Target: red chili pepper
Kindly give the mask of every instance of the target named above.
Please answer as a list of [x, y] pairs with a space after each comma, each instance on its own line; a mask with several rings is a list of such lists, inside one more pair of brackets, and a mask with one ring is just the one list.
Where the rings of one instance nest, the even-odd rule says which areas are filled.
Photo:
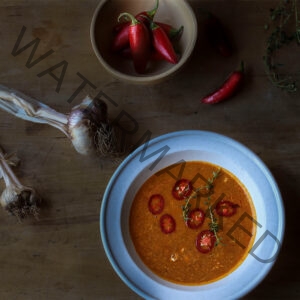
[[212, 231], [208, 230], [203, 230], [205, 231], [200, 232], [196, 240], [196, 247], [200, 252], [205, 254], [210, 252], [214, 247], [216, 243], [216, 237], [214, 233]]
[[232, 53], [232, 48], [229, 41], [228, 37], [220, 21], [215, 16], [210, 13], [209, 12], [209, 16], [205, 23], [205, 32], [208, 40], [211, 44], [222, 56], [227, 57], [231, 55]]
[[[154, 22], [158, 25], [163, 28], [163, 29], [167, 34], [171, 41], [176, 40], [174, 39], [179, 39], [183, 32], [184, 28], [184, 26], [180, 26], [179, 28], [175, 28], [171, 25], [166, 23], [158, 22]], [[124, 29], [124, 27], [128, 27], [130, 24], [130, 22], [126, 21], [127, 22], [123, 22], [114, 26], [114, 30], [113, 30], [115, 34], [119, 33], [120, 31]], [[142, 16], [137, 15], [135, 18], [140, 21], [145, 23], [146, 18], [143, 18]]]
[[139, 21], [145, 23], [146, 25], [150, 25], [150, 23], [153, 19], [158, 9], [159, 4], [159, 0], [156, 0], [156, 4], [153, 9], [148, 11], [144, 11], [139, 13], [135, 16]]
[[173, 64], [175, 64], [178, 62], [178, 58], [171, 42], [165, 31], [160, 26], [153, 22], [152, 22], [150, 27], [152, 31], [154, 49], [159, 53], [160, 53], [163, 58], [167, 61]]
[[132, 59], [132, 56], [130, 47], [129, 46], [125, 48], [120, 51], [120, 56], [127, 59]]
[[178, 28], [179, 29], [173, 27], [172, 25], [160, 22], [154, 22], [158, 25], [166, 32], [170, 40], [179, 39], [182, 34], [184, 27], [182, 26]]
[[232, 201], [225, 200], [221, 200], [216, 206], [216, 211], [219, 216], [229, 217], [235, 214], [239, 205], [231, 202]]
[[145, 71], [150, 57], [151, 45], [149, 32], [145, 24], [137, 20], [135, 17], [128, 13], [123, 13], [119, 15], [119, 19], [123, 17], [127, 17], [131, 20], [131, 24], [129, 27], [129, 32], [128, 34], [129, 38], [129, 42], [133, 60], [135, 69], [137, 73], [144, 73]]
[[165, 60], [163, 56], [162, 57], [161, 53], [157, 52], [154, 48], [152, 52], [151, 50], [151, 54], [150, 59], [153, 61], [161, 61]]
[[162, 195], [158, 194], [155, 194], [151, 196], [148, 202], [148, 208], [150, 212], [154, 215], [160, 214], [163, 211], [164, 207], [164, 203], [165, 201]]
[[[159, 53], [156, 50], [152, 49], [150, 57], [151, 62], [152, 61], [160, 61], [164, 60], [164, 57]], [[129, 46], [124, 49], [123, 49], [119, 52], [121, 56], [122, 57], [126, 59], [132, 59], [132, 56], [130, 47]], [[180, 54], [176, 52], [178, 57], [180, 57]]]
[[186, 224], [189, 228], [193, 229], [197, 229], [203, 225], [205, 219], [205, 215], [204, 211], [199, 208], [196, 208], [188, 212], [188, 218], [186, 222]]
[[[120, 52], [121, 57], [128, 59], [132, 59], [132, 55], [130, 47], [128, 45], [128, 47], [124, 49], [121, 51]], [[151, 50], [150, 60], [153, 61], [160, 61], [165, 59], [160, 55], [161, 54], [157, 52], [153, 50], [152, 52]]]
[[211, 93], [202, 99], [201, 102], [207, 104], [214, 104], [220, 102], [229, 98], [234, 95], [240, 86], [242, 81], [244, 77], [244, 68], [243, 63], [242, 61], [240, 70], [237, 70], [232, 73], [222, 85], [221, 87], [212, 93]]
[[[119, 28], [115, 29], [118, 30], [118, 31], [113, 39], [112, 46], [112, 51], [114, 52], [118, 52], [124, 49], [129, 46], [129, 28], [131, 24], [131, 22], [125, 22], [116, 25], [119, 25]], [[146, 24], [145, 22], [146, 18], [142, 18], [141, 15], [135, 17], [138, 21], [143, 23]]]
[[[135, 16], [136, 19], [142, 22], [150, 24], [150, 20], [154, 20], [153, 19], [157, 11], [159, 4], [159, 0], [157, 0], [154, 8], [148, 11], [144, 11], [139, 13], [136, 15]], [[116, 33], [120, 31], [123, 27], [131, 25], [129, 21], [126, 21], [115, 25], [113, 29], [113, 32]]]
[[127, 27], [131, 24], [130, 23], [129, 21], [123, 21], [125, 22], [117, 23], [113, 28], [113, 32], [115, 35], [119, 32], [125, 27]]
[[[131, 24], [130, 20], [116, 25], [113, 29], [115, 36], [112, 43], [112, 51], [114, 52], [118, 52], [123, 49], [129, 46], [129, 27]], [[149, 25], [150, 23], [153, 19], [155, 15], [158, 8], [159, 2], [159, 0], [156, 0], [156, 4], [154, 8], [151, 10], [138, 13], [135, 17], [137, 20], [145, 24], [145, 25]]]
[[193, 190], [193, 186], [191, 182], [191, 181], [188, 180], [183, 178], [176, 182], [172, 190], [172, 194], [174, 198], [178, 200], [182, 200], [190, 196]]
[[112, 46], [111, 48], [113, 52], [118, 52], [125, 48], [129, 46], [129, 29], [131, 22], [128, 22], [128, 25], [122, 27], [114, 37], [112, 42]]
[[163, 233], [168, 234], [172, 233], [176, 228], [176, 222], [174, 218], [170, 215], [169, 214], [165, 214], [160, 217], [160, 226]]

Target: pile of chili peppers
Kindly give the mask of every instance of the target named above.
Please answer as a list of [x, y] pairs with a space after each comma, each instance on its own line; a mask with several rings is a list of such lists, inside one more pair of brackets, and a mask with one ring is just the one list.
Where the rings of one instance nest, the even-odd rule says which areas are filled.
[[134, 66], [136, 72], [140, 74], [146, 73], [148, 64], [151, 61], [164, 60], [172, 64], [176, 64], [179, 60], [179, 56], [174, 47], [174, 42], [179, 39], [183, 31], [183, 26], [177, 29], [169, 24], [153, 21], [159, 5], [159, 0], [156, 0], [156, 5], [152, 10], [141, 12], [134, 16], [127, 12], [121, 13], [118, 19], [119, 23], [114, 28], [114, 34], [112, 44], [112, 51], [119, 54], [123, 57], [132, 59]]

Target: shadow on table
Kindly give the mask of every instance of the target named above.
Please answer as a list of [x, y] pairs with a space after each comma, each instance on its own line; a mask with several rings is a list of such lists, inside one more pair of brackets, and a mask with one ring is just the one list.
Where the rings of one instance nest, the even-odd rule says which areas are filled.
[[299, 226], [300, 198], [297, 180], [285, 170], [280, 168], [275, 168], [271, 170], [280, 188], [285, 208], [286, 223], [284, 240], [281, 251], [275, 264], [270, 272], [261, 284], [253, 291], [242, 299], [300, 299], [300, 289], [299, 285], [300, 277], [299, 267], [300, 269], [299, 246], [298, 240], [299, 234]]

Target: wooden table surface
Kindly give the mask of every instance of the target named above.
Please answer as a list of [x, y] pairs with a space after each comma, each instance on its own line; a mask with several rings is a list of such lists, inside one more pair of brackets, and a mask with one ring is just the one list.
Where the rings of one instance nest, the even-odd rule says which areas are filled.
[[[90, 44], [89, 29], [92, 16], [98, 1], [90, 0], [41, 1], [37, 0], [1, 0], [0, 5], [0, 83], [21, 91], [45, 103], [59, 111], [66, 113], [88, 93], [93, 96], [102, 91], [116, 102], [117, 106], [108, 105], [111, 121], [124, 111], [135, 119], [138, 125], [136, 133], [130, 136], [132, 142], [138, 141], [148, 129], [152, 137], [178, 130], [195, 129], [212, 131], [226, 135], [244, 144], [260, 156], [273, 173], [282, 192], [287, 222], [285, 238], [280, 256], [267, 278], [244, 299], [300, 299], [299, 253], [298, 249], [300, 200], [300, 109], [299, 92], [289, 94], [274, 87], [267, 78], [262, 60], [267, 34], [263, 28], [271, 9], [278, 1], [223, 1], [219, 0], [207, 1], [189, 0], [199, 19], [201, 9], [208, 10], [216, 14], [222, 21], [234, 42], [235, 52], [230, 58], [223, 58], [213, 51], [204, 38], [200, 20], [198, 41], [191, 59], [182, 71], [169, 80], [154, 86], [138, 86], [118, 81], [110, 76], [99, 64]], [[116, 275], [106, 257], [101, 242], [99, 228], [99, 211], [104, 190], [119, 161], [87, 158], [76, 153], [69, 141], [61, 132], [49, 126], [25, 122], [0, 110], [0, 144], [9, 153], [15, 152], [22, 161], [16, 172], [22, 182], [36, 188], [43, 197], [44, 201], [39, 220], [27, 219], [21, 224], [3, 210], [0, 211], [0, 299], [140, 299]], [[242, 59], [246, 65], [246, 79], [242, 90], [231, 100], [215, 106], [200, 105], [200, 98], [219, 85]], [[15, 56], [11, 53], [24, 26], [25, 31], [20, 47], [37, 38], [41, 40], [34, 59], [52, 49], [53, 54], [32, 66], [26, 66], [31, 48]], [[67, 67], [60, 91], [56, 93], [57, 81], [49, 75], [38, 76], [41, 72], [63, 61], [67, 61]], [[80, 75], [92, 82], [97, 88], [85, 87], [70, 105], [67, 101], [83, 81]], [[299, 65], [299, 55], [294, 51], [290, 58], [290, 67]], [[133, 121], [123, 118], [123, 123], [130, 129]]]

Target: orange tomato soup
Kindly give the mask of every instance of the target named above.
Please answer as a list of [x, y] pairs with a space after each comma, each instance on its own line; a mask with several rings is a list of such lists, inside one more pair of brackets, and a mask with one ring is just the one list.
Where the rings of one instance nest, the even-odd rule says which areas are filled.
[[[239, 266], [245, 258], [253, 243], [255, 234], [255, 210], [250, 197], [246, 189], [236, 177], [228, 171], [213, 164], [197, 161], [192, 161], [178, 164], [168, 167], [151, 176], [141, 187], [134, 198], [131, 209], [129, 221], [131, 238], [138, 254], [146, 266], [163, 279], [179, 284], [190, 285], [197, 285], [215, 281], [227, 275]], [[188, 226], [186, 222], [192, 218], [184, 219], [183, 207], [188, 207], [188, 213], [196, 208], [205, 213], [201, 221], [197, 220], [199, 227]], [[208, 231], [216, 238], [210, 248], [199, 249], [203, 244], [198, 240], [201, 232]], [[191, 183], [192, 191], [182, 190], [182, 199], [176, 199], [175, 193], [179, 191], [173, 188], [180, 178]], [[218, 231], [213, 231], [211, 225], [213, 216], [218, 227]], [[218, 170], [220, 171], [208, 190], [209, 181]], [[171, 217], [174, 223], [167, 221], [161, 219], [165, 216]], [[230, 203], [233, 207], [222, 206], [221, 203], [226, 204]], [[203, 239], [204, 244], [208, 241]]]

